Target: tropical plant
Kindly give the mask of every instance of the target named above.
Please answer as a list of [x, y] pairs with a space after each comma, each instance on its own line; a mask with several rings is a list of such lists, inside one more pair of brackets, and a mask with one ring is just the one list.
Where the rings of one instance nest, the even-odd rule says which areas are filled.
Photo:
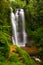
[[9, 55], [9, 47], [7, 38], [4, 34], [4, 33], [0, 31], [0, 55], [4, 56], [6, 59]]

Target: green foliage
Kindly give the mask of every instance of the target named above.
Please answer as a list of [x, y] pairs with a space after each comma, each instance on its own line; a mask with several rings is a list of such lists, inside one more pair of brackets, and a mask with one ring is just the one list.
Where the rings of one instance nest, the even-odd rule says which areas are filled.
[[[5, 62], [1, 62], [2, 61], [4, 60], [1, 60], [0, 62], [0, 65], [6, 65], [4, 64], [9, 65], [38, 65], [35, 63], [36, 62], [32, 60], [28, 54], [28, 53], [25, 52], [25, 51], [18, 47], [16, 47], [16, 49], [23, 59], [24, 61], [22, 64], [18, 59], [18, 55], [17, 57], [16, 53], [12, 54], [10, 57], [8, 62], [4, 61]], [[3, 58], [3, 57], [2, 56], [2, 58]]]
[[21, 8], [23, 8], [26, 4], [25, 0], [24, 1], [20, 0], [16, 0], [16, 4]]
[[[0, 3], [0, 25], [9, 25], [10, 19], [9, 14], [10, 16], [10, 9], [9, 8], [10, 6], [7, 0], [5, 1], [6, 0], [1, 0]], [[8, 23], [8, 21], [9, 21], [9, 22]]]
[[12, 29], [8, 29], [12, 27], [10, 26], [0, 26], [0, 31], [4, 32], [1, 34], [4, 34], [7, 38], [7, 40], [10, 44], [11, 40], [11, 32], [10, 34], [11, 30]]
[[14, 0], [16, 1], [12, 0], [10, 2], [10, 4], [13, 9], [14, 13], [15, 13], [17, 8], [24, 8], [26, 4], [26, 1], [24, 0], [25, 1], [19, 0]]
[[29, 39], [30, 38], [35, 42], [37, 43], [34, 45], [38, 45], [41, 46], [39, 45], [43, 46], [43, 33], [42, 35], [43, 31], [42, 33], [43, 29], [43, 1], [41, 0], [29, 0], [29, 2], [26, 6], [25, 9], [25, 13], [26, 25], [26, 31], [28, 35]]
[[14, 63], [16, 62], [2, 62], [4, 63], [0, 62], [0, 65], [25, 65], [25, 64], [18, 62]]
[[11, 26], [10, 13], [10, 5], [9, 0], [1, 0], [0, 3], [0, 31], [5, 32], [3, 33], [7, 36], [5, 37], [8, 37], [8, 41], [11, 42], [10, 35], [11, 37], [11, 32], [10, 34], [11, 30]]
[[42, 46], [39, 50], [39, 55], [42, 60], [43, 60], [43, 48]]
[[[41, 3], [40, 0], [39, 1], [39, 2], [36, 0], [30, 0], [28, 5], [26, 7], [26, 13], [25, 11], [27, 18], [26, 16], [26, 21], [27, 25], [25, 26], [29, 26], [27, 28], [32, 30], [33, 31], [37, 29], [39, 27], [43, 25], [43, 23], [42, 25], [43, 21], [42, 17], [43, 15], [42, 16], [43, 12], [41, 15], [40, 11], [43, 11], [43, 8], [42, 7], [43, 5], [42, 5], [41, 5], [43, 1], [41, 0]], [[39, 5], [40, 5], [40, 6], [39, 7]], [[27, 29], [27, 31], [28, 31], [28, 30]]]
[[[9, 43], [11, 43], [11, 30], [12, 28], [11, 28], [11, 19], [10, 19], [10, 5], [14, 9], [14, 13], [16, 11], [16, 8], [24, 8], [24, 11], [25, 11], [25, 20], [26, 20], [26, 31], [29, 38], [31, 38], [31, 40], [33, 40], [36, 46], [40, 46], [43, 47], [43, 0], [29, 0], [29, 1], [28, 0], [15, 0], [15, 1], [14, 0], [10, 2], [9, 0], [0, 0], [0, 61], [4, 61], [4, 60], [6, 57], [8, 57], [9, 54], [9, 46], [8, 45], [9, 45]], [[20, 63], [20, 62], [15, 63], [16, 61], [18, 61], [17, 56], [15, 54], [10, 57], [10, 61], [15, 61], [13, 64], [12, 62], [8, 62], [7, 64], [6, 62], [0, 63], [0, 65], [25, 65], [26, 64], [26, 65], [36, 65], [36, 63], [33, 60], [31, 60], [30, 56], [24, 51], [17, 47], [18, 52], [20, 53], [24, 60], [24, 64]], [[40, 56], [42, 56], [43, 57], [43, 50], [42, 49], [40, 50]], [[14, 56], [16, 59], [14, 59]], [[28, 3], [27, 3], [28, 2]], [[27, 4], [26, 3], [27, 3]], [[2, 58], [1, 58], [2, 57]], [[5, 58], [4, 58], [5, 57]]]
[[36, 46], [40, 46], [43, 47], [43, 28], [41, 27], [32, 32], [31, 37], [33, 39]]
[[8, 43], [7, 38], [4, 34], [4, 33], [0, 31], [0, 55], [4, 56], [6, 59], [9, 55], [9, 47]]
[[15, 2], [13, 1], [10, 3], [12, 8], [13, 8], [14, 14], [16, 11], [16, 6], [17, 6]]
[[36, 61], [34, 61], [30, 58], [29, 54], [25, 52], [25, 51], [18, 47], [16, 48], [19, 54], [21, 55], [23, 59], [25, 64], [28, 65], [38, 65], [34, 62]]
[[17, 57], [16, 53], [15, 53], [11, 55], [9, 61], [12, 62], [18, 62], [19, 60], [18, 59], [18, 55]]
[[14, 7], [19, 8], [24, 8], [25, 4], [26, 6], [26, 1], [24, 0], [25, 1], [20, 0], [16, 0], [14, 1], [15, 0], [11, 1], [12, 5], [14, 5], [13, 8], [16, 8]]
[[5, 62], [5, 57], [1, 55], [0, 56], [0, 62]]

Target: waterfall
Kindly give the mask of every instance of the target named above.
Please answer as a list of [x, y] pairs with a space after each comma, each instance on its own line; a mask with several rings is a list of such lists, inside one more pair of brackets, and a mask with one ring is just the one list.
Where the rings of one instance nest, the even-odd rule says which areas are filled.
[[10, 7], [11, 11], [11, 16], [12, 28], [12, 41], [14, 45], [23, 46], [25, 46], [27, 40], [26, 39], [25, 25], [25, 20], [24, 17], [25, 19], [24, 14], [24, 10], [22, 9], [17, 9], [15, 14], [13, 13], [13, 9], [11, 8]]
[[23, 30], [22, 28], [23, 36], [23, 44], [25, 44], [27, 40], [26, 41], [26, 37], [25, 26], [25, 22], [24, 11], [22, 8], [20, 11], [21, 21], [22, 19]]
[[15, 46], [15, 44], [18, 45], [17, 33], [17, 29], [16, 25], [15, 14], [13, 13], [13, 9], [11, 7], [11, 16], [12, 28], [12, 41]]

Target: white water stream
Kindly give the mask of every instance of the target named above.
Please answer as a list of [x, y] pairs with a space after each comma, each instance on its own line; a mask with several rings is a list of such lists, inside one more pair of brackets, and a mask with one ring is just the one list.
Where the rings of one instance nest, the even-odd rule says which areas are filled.
[[[27, 36], [25, 30], [25, 23], [24, 14], [24, 10], [22, 9], [17, 9], [16, 13], [14, 15], [13, 10], [14, 9], [10, 8], [11, 10], [11, 16], [12, 28], [12, 41], [14, 45], [23, 46], [25, 46], [26, 42], [27, 42], [26, 37]], [[21, 20], [20, 21], [20, 22], [17, 21]], [[19, 29], [20, 27], [20, 31]]]

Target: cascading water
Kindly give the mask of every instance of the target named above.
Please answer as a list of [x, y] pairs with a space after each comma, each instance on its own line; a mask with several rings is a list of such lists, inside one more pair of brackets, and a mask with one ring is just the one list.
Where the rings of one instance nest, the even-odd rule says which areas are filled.
[[22, 9], [17, 9], [16, 13], [14, 15], [13, 10], [11, 7], [11, 16], [12, 28], [12, 41], [14, 45], [23, 46], [25, 46], [27, 40], [26, 39], [25, 26], [25, 25], [24, 12], [24, 10]]
[[22, 26], [23, 26], [22, 30], [23, 34], [23, 44], [27, 43], [26, 42], [26, 37], [25, 26], [25, 21], [24, 17], [25, 19], [24, 14], [24, 10], [22, 9], [20, 9], [20, 14], [22, 22]]
[[18, 45], [17, 33], [16, 23], [15, 16], [13, 12], [13, 9], [11, 7], [11, 16], [12, 28], [12, 41], [15, 46], [15, 44]]

